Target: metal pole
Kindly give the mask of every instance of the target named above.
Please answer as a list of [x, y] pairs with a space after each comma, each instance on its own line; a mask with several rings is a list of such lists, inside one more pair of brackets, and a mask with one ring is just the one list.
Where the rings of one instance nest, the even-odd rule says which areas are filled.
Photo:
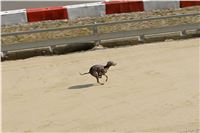
[[[97, 24], [95, 21], [95, 25], [93, 25], [92, 29], [93, 27], [93, 33], [94, 35], [98, 34], [98, 29], [96, 24]], [[100, 46], [101, 40], [96, 40], [98, 41], [94, 41], [95, 47], [98, 46], [96, 47]]]

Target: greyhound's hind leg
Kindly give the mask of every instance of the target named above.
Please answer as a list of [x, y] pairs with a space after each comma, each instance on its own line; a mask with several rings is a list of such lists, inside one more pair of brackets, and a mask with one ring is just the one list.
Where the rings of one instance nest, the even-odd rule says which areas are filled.
[[99, 80], [99, 76], [97, 72], [91, 74], [96, 78], [98, 84], [104, 85], [104, 83], [101, 83]]
[[104, 83], [99, 82], [99, 78], [97, 77], [96, 76], [97, 82], [98, 83], [101, 85], [104, 85]]

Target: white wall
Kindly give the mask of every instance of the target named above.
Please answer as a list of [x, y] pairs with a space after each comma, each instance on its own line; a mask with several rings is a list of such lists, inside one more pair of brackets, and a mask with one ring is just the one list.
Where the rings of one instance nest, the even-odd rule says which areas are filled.
[[64, 7], [67, 8], [68, 16], [69, 19], [73, 19], [87, 17], [93, 17], [104, 16], [105, 14], [105, 4], [101, 2], [98, 2], [94, 3], [81, 4], [77, 5], [69, 5]]
[[179, 0], [167, 0], [169, 1], [165, 0], [158, 0], [160, 1], [152, 0], [143, 0], [144, 6], [144, 10], [147, 11], [158, 9], [166, 9], [173, 8], [177, 8], [181, 7], [179, 5]]
[[0, 13], [1, 17], [1, 25], [8, 25], [13, 24], [24, 23], [28, 22], [27, 19], [26, 10], [24, 9], [21, 9], [17, 10], [3, 11]]

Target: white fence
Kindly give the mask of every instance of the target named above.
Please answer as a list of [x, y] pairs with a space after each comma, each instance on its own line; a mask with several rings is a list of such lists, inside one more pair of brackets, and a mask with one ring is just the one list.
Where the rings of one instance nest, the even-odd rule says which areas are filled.
[[65, 6], [65, 9], [66, 7], [68, 13], [68, 17], [69, 19], [73, 19], [85, 17], [95, 17], [104, 16], [105, 14], [105, 4], [100, 2], [96, 2], [98, 3], [89, 3], [85, 4], [71, 5]]
[[5, 25], [16, 24], [21, 23], [25, 23], [29, 22], [27, 20], [27, 16], [26, 9], [21, 9], [17, 10], [3, 11], [1, 13], [1, 25]]
[[172, 8], [177, 9], [175, 8], [180, 8], [180, 2], [179, 0], [175, 0], [171, 1], [173, 0], [166, 1], [168, 0], [155, 1], [149, 0], [145, 0], [143, 1], [144, 5], [144, 10], [147, 11], [161, 9], [168, 9]]

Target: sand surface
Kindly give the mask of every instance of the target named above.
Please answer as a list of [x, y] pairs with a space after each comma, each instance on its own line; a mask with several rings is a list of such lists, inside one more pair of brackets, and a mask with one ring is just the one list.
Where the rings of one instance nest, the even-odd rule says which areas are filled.
[[[23, 131], [30, 132], [35, 131], [39, 132], [64, 131], [93, 131], [91, 132], [104, 131], [133, 132], [146, 131], [158, 132], [167, 131], [186, 131], [197, 130], [199, 125], [199, 117], [198, 113], [199, 109], [199, 54], [200, 38], [194, 39], [163, 42], [126, 47], [76, 53], [58, 56], [36, 57], [23, 60], [11, 61], [2, 62], [3, 87], [2, 91], [3, 131]], [[87, 72], [90, 66], [94, 64], [104, 64], [109, 60], [113, 60], [119, 64], [108, 71], [109, 80], [104, 86], [97, 85], [95, 79], [89, 75], [80, 76], [78, 72]]]

